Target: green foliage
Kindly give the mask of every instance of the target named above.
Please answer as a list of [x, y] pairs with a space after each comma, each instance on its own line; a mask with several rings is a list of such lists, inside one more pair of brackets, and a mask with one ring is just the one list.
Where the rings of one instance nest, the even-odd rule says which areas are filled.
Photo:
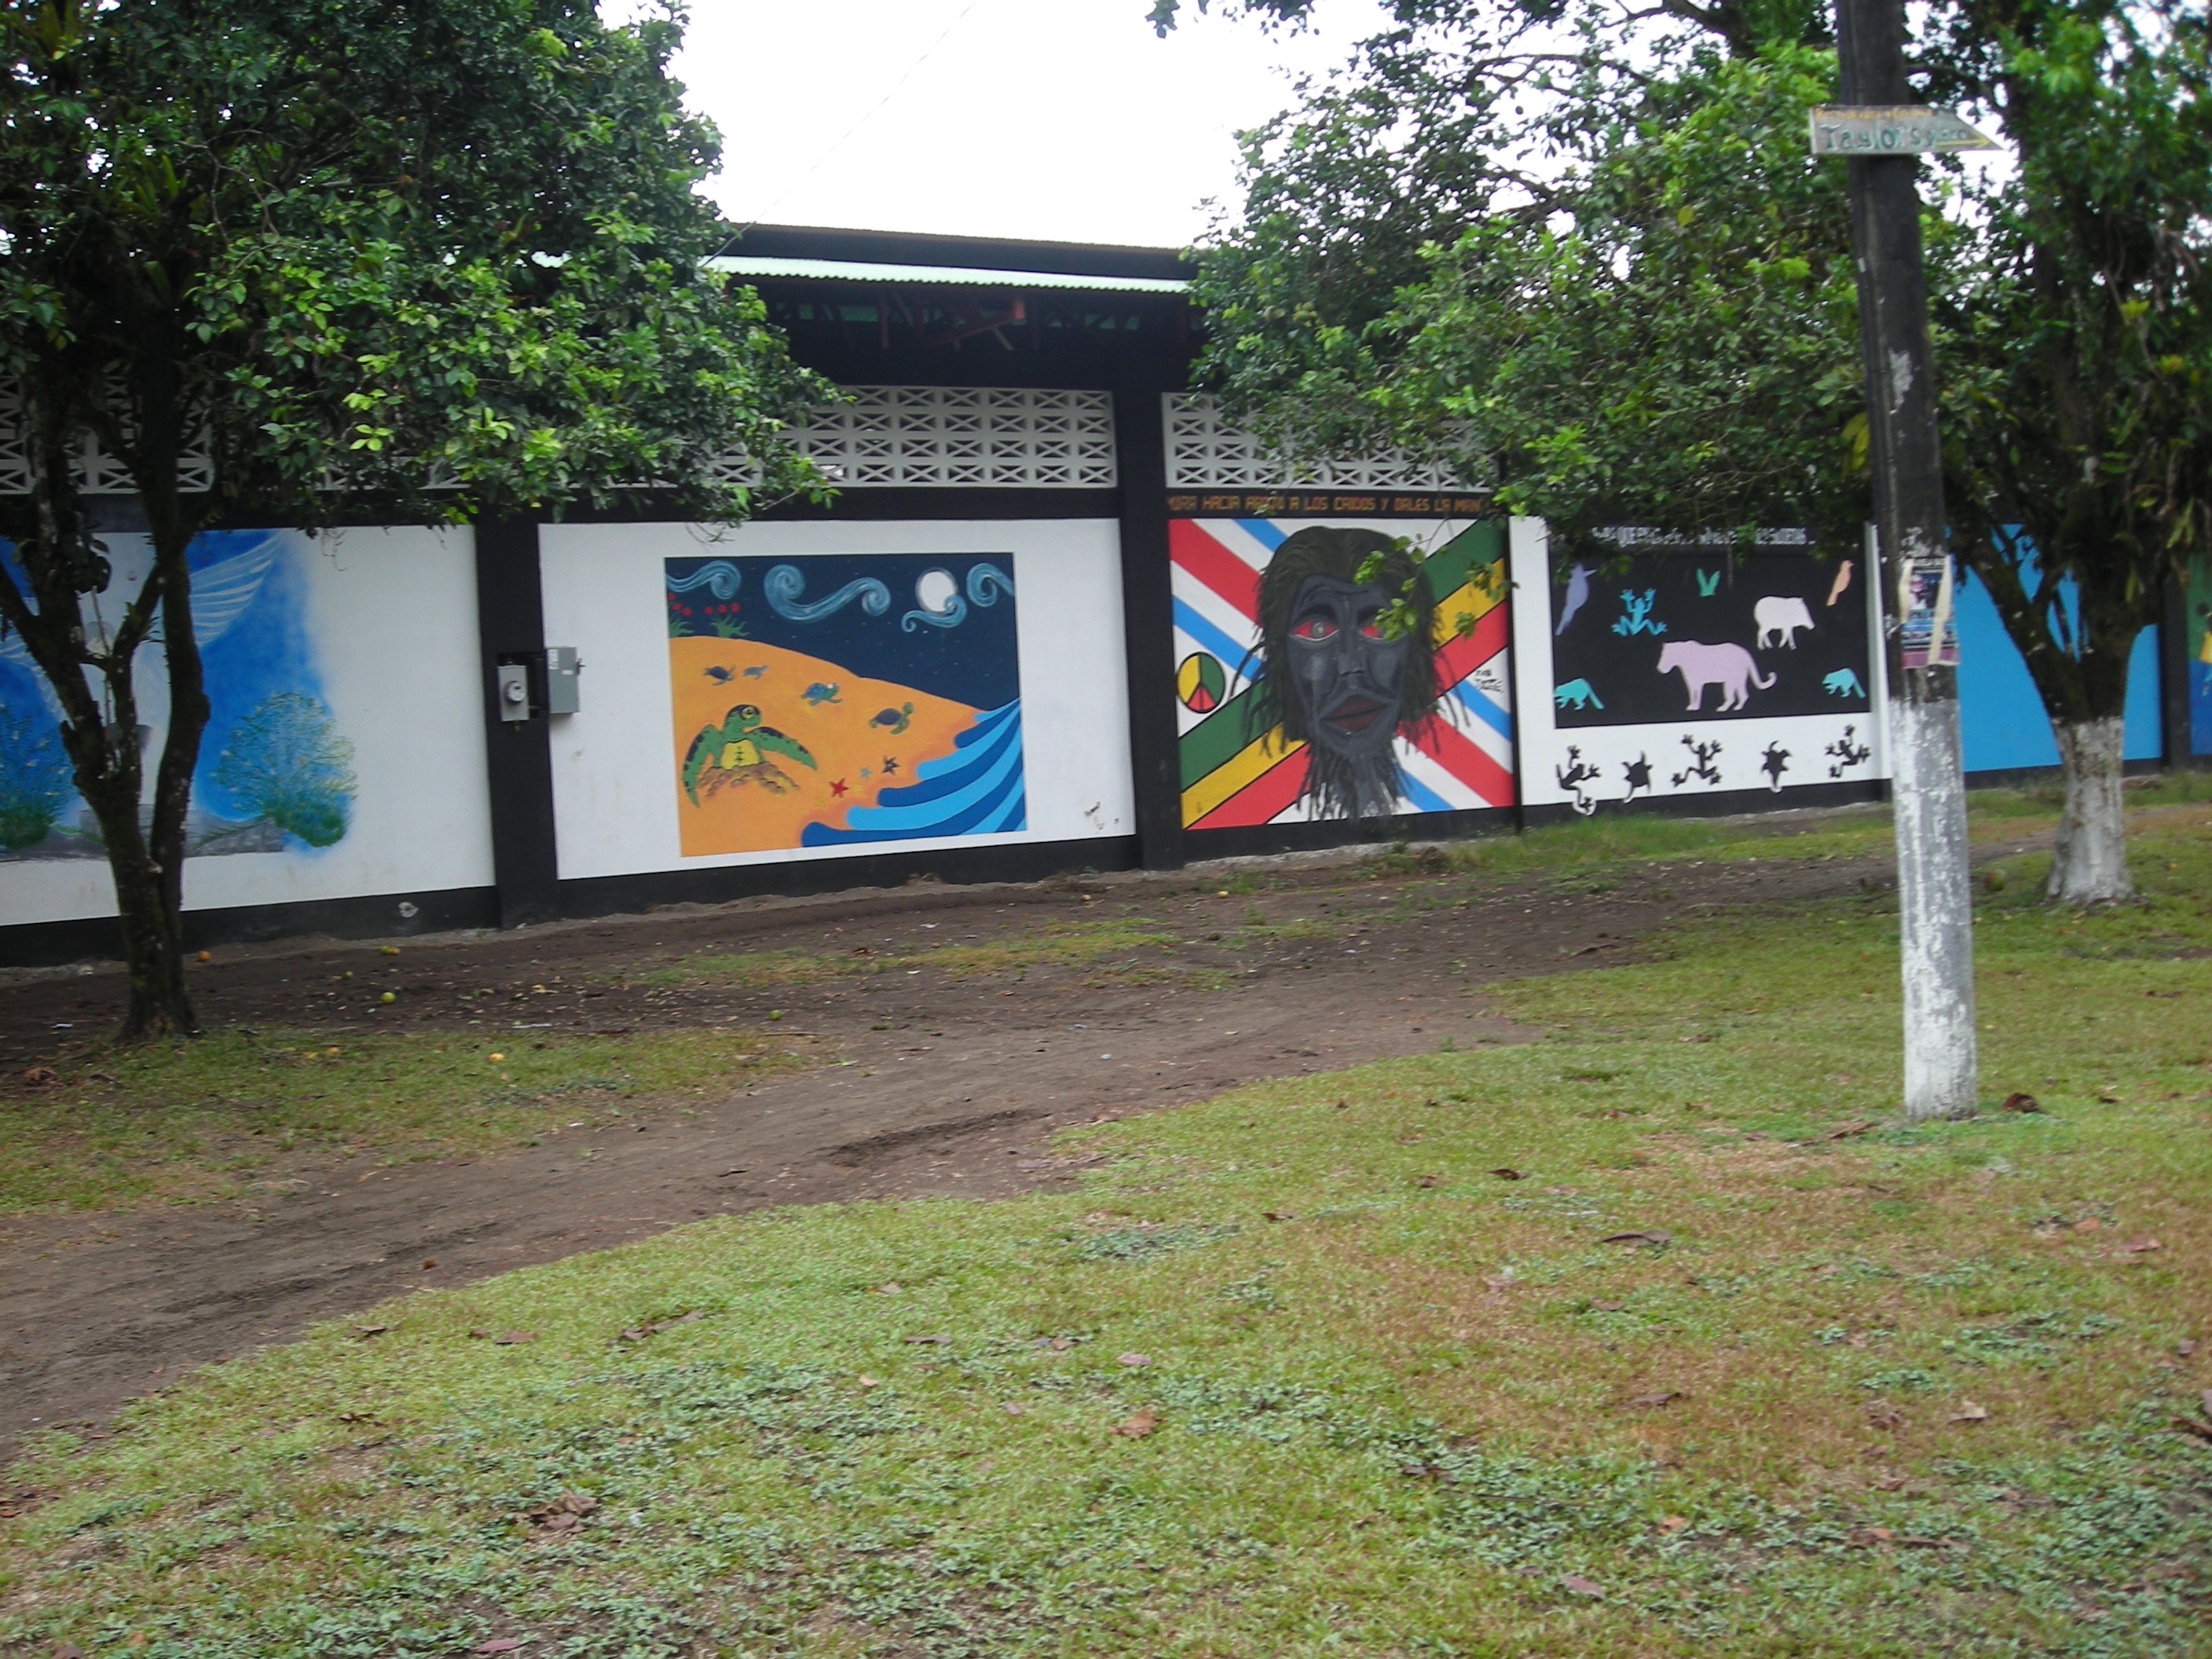
[[[27, 581], [0, 570], [0, 622], [18, 635], [59, 702], [79, 789], [97, 818], [112, 869], [133, 992], [125, 1031], [193, 1030], [179, 934], [186, 809], [209, 709], [190, 613], [189, 542], [210, 523], [459, 522], [483, 514], [548, 514], [648, 485], [678, 514], [740, 520], [759, 491], [819, 493], [823, 482], [782, 438], [788, 422], [832, 391], [792, 363], [756, 295], [714, 267], [727, 234], [696, 186], [716, 168], [717, 139], [666, 74], [680, 34], [673, 9], [611, 27], [584, 0], [0, 0], [0, 378], [12, 391], [30, 491], [0, 500], [0, 525]], [[83, 489], [81, 458], [92, 440], [129, 474], [155, 554], [149, 574], [86, 628], [79, 603], [112, 575]], [[151, 790], [143, 775], [134, 673], [158, 626], [169, 684], [167, 729]], [[291, 832], [323, 845], [344, 830], [329, 794], [284, 804]], [[180, 491], [178, 462], [189, 449], [208, 455], [210, 488]], [[757, 483], [733, 481], [720, 464], [734, 452], [755, 462]]]
[[213, 781], [256, 812], [312, 848], [331, 846], [343, 837], [356, 789], [350, 742], [337, 733], [327, 711], [313, 698], [299, 692], [283, 692], [265, 699], [240, 721], [215, 767]]
[[[1245, 204], [1201, 252], [1210, 376], [1238, 414], [1292, 453], [1344, 452], [1392, 441], [1439, 454], [1510, 508], [1553, 519], [1559, 555], [1589, 557], [1587, 531], [1624, 520], [1695, 533], [1805, 523], [1847, 548], [1869, 513], [1866, 439], [1844, 167], [1806, 154], [1804, 111], [1835, 95], [1826, 8], [1778, 0], [1627, 10], [1604, 0], [1397, 0], [1395, 29], [1366, 43], [1346, 72], [1303, 90], [1300, 106], [1248, 137]], [[2155, 617], [2166, 577], [2212, 550], [2212, 102], [2204, 9], [2172, 0], [1949, 0], [1915, 12], [1915, 77], [1927, 94], [1999, 130], [2018, 167], [1977, 176], [1946, 161], [1924, 222], [1955, 544], [1990, 590], [2053, 717], [2074, 721], [2118, 714], [2135, 635]], [[1240, 9], [1276, 22], [1303, 18], [1307, 0], [1255, 0]], [[2057, 574], [2081, 593], [2078, 617], [2062, 604]]]

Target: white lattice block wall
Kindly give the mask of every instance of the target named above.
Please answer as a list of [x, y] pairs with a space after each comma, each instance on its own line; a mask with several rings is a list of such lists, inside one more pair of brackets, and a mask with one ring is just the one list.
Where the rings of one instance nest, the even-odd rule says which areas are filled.
[[[24, 429], [20, 392], [12, 386], [0, 386], [0, 495], [20, 495], [31, 494], [32, 482], [27, 436]], [[125, 495], [135, 493], [137, 487], [123, 461], [106, 453], [89, 434], [83, 438], [75, 459], [77, 488], [90, 495]], [[204, 431], [178, 463], [178, 488], [185, 494], [204, 493], [213, 488], [213, 464]]]
[[1261, 488], [1446, 490], [1468, 488], [1451, 470], [1439, 463], [1394, 449], [1364, 457], [1292, 467], [1254, 434], [1226, 422], [1214, 397], [1200, 393], [1170, 393], [1164, 396], [1168, 488], [1183, 489]]
[[796, 446], [844, 487], [1109, 489], [1117, 482], [1111, 395], [1104, 392], [905, 386], [851, 387], [853, 401], [820, 410], [793, 436]]

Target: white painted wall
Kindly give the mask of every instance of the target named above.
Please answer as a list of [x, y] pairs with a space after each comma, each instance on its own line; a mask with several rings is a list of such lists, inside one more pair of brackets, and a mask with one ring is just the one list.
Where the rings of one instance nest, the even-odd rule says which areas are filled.
[[[410, 528], [343, 530], [317, 539], [290, 534], [281, 556], [306, 588], [306, 631], [320, 687], [337, 728], [353, 744], [357, 791], [348, 834], [330, 848], [191, 858], [185, 865], [185, 903], [193, 910], [489, 885], [493, 878], [479, 666], [472, 531]], [[0, 926], [112, 915], [112, 888], [103, 860], [0, 860]]]
[[[1554, 725], [1553, 633], [1547, 528], [1543, 520], [1514, 519], [1509, 538], [1513, 612], [1513, 660], [1522, 799], [1530, 806], [1577, 803], [1578, 792], [1559, 782], [1571, 744], [1580, 763], [1596, 767], [1599, 776], [1583, 781], [1581, 804], [1590, 809], [1623, 803], [1629, 793], [1624, 768], [1638, 758], [1650, 761], [1653, 787], [1635, 798], [1711, 794], [1739, 789], [1770, 792], [1778, 808], [1787, 805], [1790, 791], [1804, 785], [1868, 781], [1889, 775], [1880, 722], [1879, 657], [1865, 680], [1875, 690], [1875, 712], [1727, 720], [1686, 720], [1561, 731]], [[1711, 763], [1720, 779], [1712, 782], [1688, 772], [1697, 758], [1683, 741], [1686, 735], [1723, 744]], [[1762, 756], [1775, 743], [1788, 754], [1778, 791], [1762, 768]], [[1869, 757], [1829, 775], [1840, 759], [1826, 751], [1847, 744], [1872, 750]]]
[[[876, 854], [1127, 836], [1134, 827], [1117, 525], [1110, 520], [757, 523], [720, 535], [685, 524], [544, 526], [540, 532], [547, 643], [580, 649], [581, 713], [552, 720], [553, 770], [561, 878], [571, 879], [728, 865], [767, 864]], [[663, 562], [671, 557], [988, 552], [1012, 556], [1017, 591], [1027, 830], [1020, 833], [683, 858], [678, 848]]]

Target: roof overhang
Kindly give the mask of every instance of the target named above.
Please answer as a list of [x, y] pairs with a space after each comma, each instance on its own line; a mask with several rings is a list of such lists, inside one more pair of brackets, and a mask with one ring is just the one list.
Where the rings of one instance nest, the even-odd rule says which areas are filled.
[[1044, 290], [1187, 295], [1191, 284], [1180, 279], [1016, 270], [973, 267], [907, 264], [785, 257], [736, 255], [714, 257], [705, 262], [709, 269], [748, 278], [843, 282], [875, 286], [980, 287]]

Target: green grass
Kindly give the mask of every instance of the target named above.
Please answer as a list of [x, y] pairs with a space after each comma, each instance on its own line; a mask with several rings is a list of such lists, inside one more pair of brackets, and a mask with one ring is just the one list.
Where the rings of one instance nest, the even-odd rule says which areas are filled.
[[1048, 921], [1029, 933], [982, 944], [921, 944], [878, 951], [863, 945], [842, 953], [811, 952], [798, 949], [750, 954], [700, 953], [664, 960], [647, 969], [619, 975], [632, 983], [678, 986], [711, 984], [803, 984], [853, 976], [934, 970], [961, 977], [1024, 972], [1036, 966], [1089, 966], [1111, 956], [1174, 947], [1179, 936], [1164, 924], [1126, 915], [1087, 921]]
[[55, 1084], [15, 1090], [0, 1105], [0, 1214], [47, 1206], [98, 1208], [152, 1200], [206, 1202], [242, 1198], [278, 1202], [301, 1182], [301, 1169], [367, 1153], [388, 1162], [526, 1144], [580, 1118], [594, 1121], [621, 1113], [640, 1095], [663, 1100], [708, 1091], [718, 1093], [805, 1061], [788, 1042], [772, 1048], [757, 1033], [723, 1029], [607, 1037], [489, 1038], [445, 1034], [338, 1037], [309, 1031], [220, 1032], [196, 1041], [135, 1047], [87, 1046], [66, 1051], [54, 1063]]
[[400, 1302], [203, 1376], [128, 1413], [112, 1440], [46, 1436], [12, 1477], [41, 1498], [0, 1529], [0, 1649], [209, 1659], [453, 1654], [508, 1638], [561, 1656], [1121, 1656], [2196, 1655], [2211, 1652], [2212, 1443], [2172, 1428], [2210, 1377], [2170, 1358], [2183, 1337], [2211, 1338], [2212, 851], [2194, 821], [2167, 814], [2136, 839], [2142, 906], [2078, 917], [2031, 904], [2033, 858], [1984, 903], [1980, 988], [1986, 1095], [2032, 1091], [2045, 1109], [1911, 1128], [1895, 1123], [1894, 917], [1875, 898], [1729, 912], [1681, 927], [1654, 962], [1484, 990], [1541, 1037], [1244, 1089], [1200, 1105], [1063, 1136], [1109, 1158], [1072, 1194], [776, 1211]]

